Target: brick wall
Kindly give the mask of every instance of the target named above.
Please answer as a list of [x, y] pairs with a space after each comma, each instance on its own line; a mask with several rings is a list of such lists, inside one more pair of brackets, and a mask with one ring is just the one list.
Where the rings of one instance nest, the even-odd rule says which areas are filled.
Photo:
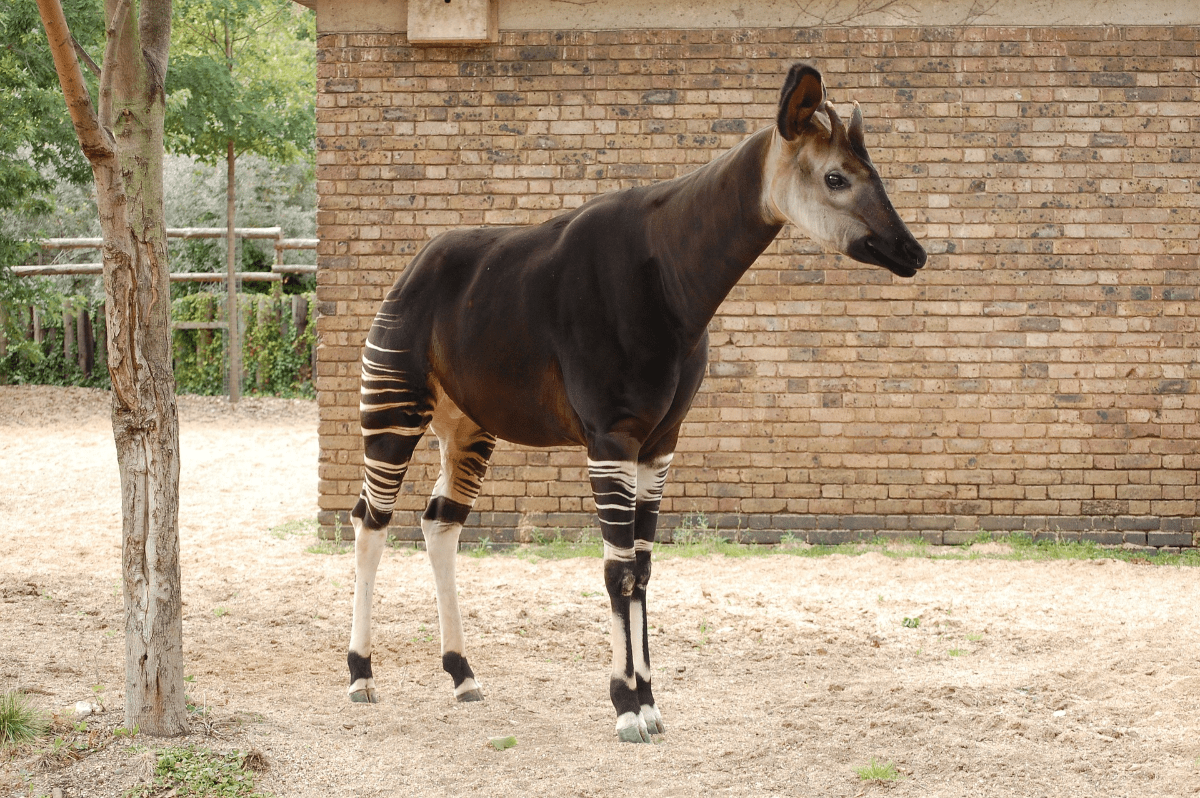
[[[687, 173], [771, 121], [785, 68], [796, 58], [815, 59], [836, 103], [860, 102], [867, 122], [867, 142], [898, 210], [932, 255], [926, 269], [910, 281], [821, 252], [789, 227], [742, 280], [712, 323], [710, 372], [686, 424], [664, 501], [666, 533], [693, 514], [747, 539], [776, 540], [783, 533], [816, 541], [888, 533], [952, 542], [982, 530], [1057, 530], [1111, 542], [1191, 545], [1200, 494], [1200, 301], [1200, 27], [865, 28], [588, 32], [503, 32], [500, 44], [483, 48], [409, 47], [403, 35], [327, 34], [318, 39], [319, 359], [321, 522], [328, 533], [344, 520], [359, 491], [358, 352], [381, 296], [417, 250], [436, 233], [460, 226], [538, 223], [603, 192]], [[591, 525], [583, 452], [500, 446], [466, 534], [507, 541], [533, 528]], [[421, 444], [392, 531], [411, 537], [436, 475], [436, 454]]]

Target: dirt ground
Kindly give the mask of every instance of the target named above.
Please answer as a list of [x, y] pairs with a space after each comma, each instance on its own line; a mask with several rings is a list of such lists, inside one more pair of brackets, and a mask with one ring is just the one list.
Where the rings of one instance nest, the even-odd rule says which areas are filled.
[[[608, 616], [599, 560], [459, 556], [459, 580], [471, 661], [488, 697], [482, 704], [457, 705], [440, 666], [432, 579], [423, 553], [399, 550], [385, 552], [376, 597], [374, 669], [385, 703], [352, 706], [344, 695], [353, 574], [351, 555], [312, 553], [311, 525], [284, 524], [316, 517], [316, 408], [312, 402], [251, 399], [232, 411], [222, 399], [182, 397], [181, 518], [185, 651], [190, 696], [208, 709], [184, 741], [223, 750], [259, 749], [269, 764], [258, 784], [279, 796], [611, 796], [627, 792], [641, 796], [1178, 796], [1200, 791], [1199, 575], [1193, 570], [1116, 562], [893, 559], [881, 555], [734, 559], [659, 556], [650, 589], [655, 687], [668, 732], [649, 747], [616, 743], [608, 697]], [[81, 389], [0, 386], [0, 692], [21, 686], [47, 711], [99, 696], [105, 710], [90, 720], [97, 751], [72, 764], [48, 762], [44, 747], [0, 758], [0, 795], [118, 796], [146, 771], [146, 748], [168, 744], [142, 735], [105, 744], [122, 718], [123, 653], [119, 565], [120, 531], [118, 482], [106, 393]], [[853, 771], [873, 758], [895, 762], [903, 779], [888, 785], [862, 783]], [[488, 738], [512, 734], [519, 744], [503, 752], [487, 747]]]

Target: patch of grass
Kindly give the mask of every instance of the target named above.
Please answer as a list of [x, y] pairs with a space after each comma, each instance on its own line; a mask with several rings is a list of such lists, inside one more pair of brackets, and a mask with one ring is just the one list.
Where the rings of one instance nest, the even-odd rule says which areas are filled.
[[920, 624], [920, 616], [915, 617], [904, 617], [902, 621], [902, 626], [906, 628], [919, 628]]
[[526, 559], [538, 558], [542, 559], [599, 558], [603, 553], [602, 543], [598, 530], [586, 528], [574, 533], [566, 533], [561, 529], [556, 529], [552, 535], [535, 528], [531, 534], [531, 542], [514, 550], [517, 556]]
[[18, 690], [12, 690], [0, 695], [0, 747], [14, 746], [32, 742], [44, 735], [48, 729], [49, 721], [46, 714], [31, 704], [26, 694]]
[[873, 756], [867, 765], [854, 768], [855, 773], [861, 781], [879, 783], [895, 782], [902, 779], [893, 762], [879, 762]]
[[310, 554], [331, 555], [341, 555], [349, 553], [353, 551], [353, 546], [347, 541], [339, 540], [330, 540], [318, 539], [315, 543], [306, 547], [305, 552]]
[[[967, 546], [934, 546], [924, 538], [896, 539], [881, 538], [840, 544], [806, 544], [790, 533], [783, 535], [779, 545], [748, 544], [729, 540], [701, 514], [688, 516], [674, 532], [673, 542], [656, 546], [655, 559], [717, 555], [732, 557], [761, 557], [779, 555], [812, 558], [840, 555], [853, 557], [873, 553], [896, 559], [973, 560], [982, 559], [1015, 561], [1109, 559], [1156, 566], [1200, 567], [1200, 549], [1173, 554], [1148, 555], [1142, 550], [1102, 546], [1096, 543], [1047, 538], [1035, 540], [1028, 534], [995, 535], [981, 532], [972, 542], [1000, 542], [1008, 544], [1008, 551], [978, 552]], [[486, 537], [472, 548], [464, 546], [463, 553], [473, 556], [496, 554], [513, 555], [523, 558], [562, 559], [577, 557], [598, 558], [602, 556], [602, 544], [598, 532], [588, 529], [573, 538], [558, 530], [552, 535], [536, 530], [531, 543], [510, 549], [493, 547]], [[311, 553], [334, 554], [350, 552], [354, 547], [333, 541], [321, 541], [307, 549]]]
[[285, 522], [268, 530], [270, 535], [277, 539], [286, 539], [290, 537], [302, 535], [315, 535], [319, 525], [317, 519], [298, 519]]
[[962, 649], [955, 648], [949, 650], [948, 653], [950, 657], [957, 657], [961, 656], [966, 652]]
[[980, 642], [983, 638], [983, 633], [968, 633], [966, 636], [966, 640], [970, 642]]
[[265, 760], [259, 751], [219, 753], [206, 748], [191, 746], [163, 748], [154, 753], [154, 763], [150, 780], [134, 787], [124, 793], [124, 798], [148, 798], [165, 794], [180, 796], [200, 796], [218, 798], [265, 798], [265, 794], [255, 790], [256, 771], [265, 769]]
[[228, 615], [228, 609], [223, 607], [213, 607], [213, 613], [215, 617], [220, 618]]

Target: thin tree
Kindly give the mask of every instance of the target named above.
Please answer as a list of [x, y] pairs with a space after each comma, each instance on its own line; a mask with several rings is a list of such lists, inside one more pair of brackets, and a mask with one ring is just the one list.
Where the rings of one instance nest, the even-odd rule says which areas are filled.
[[168, 90], [167, 145], [172, 151], [191, 155], [208, 164], [225, 160], [227, 179], [227, 273], [229, 277], [227, 312], [230, 359], [230, 401], [237, 402], [240, 395], [240, 335], [234, 284], [236, 241], [235, 237], [236, 161], [241, 154], [254, 153], [280, 161], [292, 160], [311, 147], [315, 130], [312, 81], [313, 47], [302, 39], [310, 35], [313, 25], [312, 15], [298, 9], [293, 0], [192, 0], [175, 8], [176, 44]]
[[92, 167], [102, 232], [109, 371], [113, 390], [112, 417], [122, 491], [126, 682], [125, 689], [125, 725], [151, 734], [169, 736], [187, 732], [188, 722], [184, 697], [178, 519], [179, 433], [170, 348], [170, 300], [162, 174], [166, 79], [171, 23], [171, 0], [105, 0], [105, 49], [99, 70], [98, 104], [92, 105], [60, 0], [37, 0], [63, 93], [82, 149]]

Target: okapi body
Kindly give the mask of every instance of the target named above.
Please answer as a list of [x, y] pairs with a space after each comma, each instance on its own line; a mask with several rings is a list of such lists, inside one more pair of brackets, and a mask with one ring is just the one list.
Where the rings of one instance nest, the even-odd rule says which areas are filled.
[[428, 427], [438, 436], [442, 470], [421, 525], [435, 577], [444, 669], [452, 676], [458, 701], [481, 700], [480, 686], [467, 660], [453, 574], [460, 531], [477, 495], [497, 438], [533, 447], [584, 445], [603, 544], [604, 578], [612, 609], [613, 665], [610, 688], [619, 739], [642, 743], [665, 730], [653, 696], [646, 619], [646, 597], [660, 499], [682, 422], [703, 379], [707, 361], [707, 325], [735, 283], [789, 221], [826, 247], [909, 278], [925, 264], [925, 253], [898, 217], [865, 150], [860, 112], [845, 126], [827, 101], [819, 72], [808, 64], [795, 64], [783, 87], [776, 124], [758, 132], [697, 171], [671, 181], [605, 194], [541, 225], [453, 231], [431, 240], [397, 280], [372, 323], [363, 353], [360, 410], [365, 449], [363, 491], [351, 515], [357, 539], [354, 616], [348, 658], [352, 701], [377, 701], [371, 666], [370, 617], [374, 577], [397, 495], [415, 446]]

